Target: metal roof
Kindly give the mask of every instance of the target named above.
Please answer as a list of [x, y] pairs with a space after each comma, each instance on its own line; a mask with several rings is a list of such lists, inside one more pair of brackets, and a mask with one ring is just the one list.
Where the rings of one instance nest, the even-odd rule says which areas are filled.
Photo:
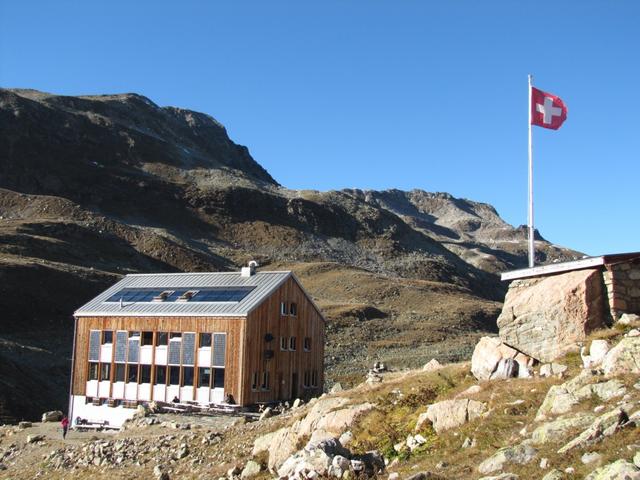
[[[279, 271], [273, 272], [263, 271], [244, 277], [238, 272], [186, 273], [136, 274], [128, 275], [74, 312], [74, 316], [246, 316], [292, 275], [291, 271]], [[248, 295], [238, 302], [123, 302], [122, 307], [119, 302], [107, 302], [105, 301], [124, 288], [157, 288], [169, 290], [191, 288], [195, 289], [208, 287], [255, 287]]]
[[577, 260], [545, 265], [506, 272], [501, 274], [501, 280], [503, 281], [547, 275], [608, 265], [640, 258], [640, 252], [629, 252], [631, 253], [613, 254], [585, 258]]

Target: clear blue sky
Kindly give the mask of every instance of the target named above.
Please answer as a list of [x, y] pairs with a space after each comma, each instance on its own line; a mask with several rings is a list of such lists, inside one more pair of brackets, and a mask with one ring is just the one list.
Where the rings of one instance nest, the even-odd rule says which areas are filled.
[[533, 73], [535, 86], [561, 96], [569, 107], [569, 119], [558, 132], [534, 128], [536, 225], [548, 240], [595, 255], [640, 250], [640, 224], [637, 212], [640, 170], [640, 1], [426, 1], [327, 0], [317, 1], [114, 1], [109, 2], [0, 0], [0, 86], [27, 87], [68, 95], [137, 92], [162, 105], [174, 105], [209, 113], [223, 123], [234, 141], [248, 146], [253, 156], [285, 187], [323, 190], [356, 187], [366, 189], [419, 188], [490, 203], [512, 225], [527, 223], [527, 73]]

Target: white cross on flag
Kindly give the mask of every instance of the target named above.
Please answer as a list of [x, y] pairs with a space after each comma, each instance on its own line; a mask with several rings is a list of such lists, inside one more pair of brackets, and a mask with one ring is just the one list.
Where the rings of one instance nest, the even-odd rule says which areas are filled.
[[540, 126], [545, 128], [557, 130], [563, 123], [566, 119], [568, 110], [566, 106], [558, 96], [542, 91], [531, 86], [531, 124]]

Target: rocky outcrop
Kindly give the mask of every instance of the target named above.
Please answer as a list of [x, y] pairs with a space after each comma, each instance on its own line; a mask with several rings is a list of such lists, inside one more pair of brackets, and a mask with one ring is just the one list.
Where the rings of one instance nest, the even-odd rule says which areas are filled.
[[456, 399], [439, 402], [429, 406], [426, 412], [420, 416], [415, 430], [419, 430], [427, 419], [431, 422], [436, 433], [440, 433], [460, 426], [479, 417], [486, 409], [485, 404], [474, 400], [464, 399]]
[[483, 474], [487, 474], [500, 471], [506, 466], [512, 464], [526, 464], [534, 460], [537, 455], [537, 450], [529, 445], [515, 445], [517, 446], [507, 447], [500, 449], [493, 455], [481, 463], [478, 467], [478, 471]]
[[597, 469], [587, 476], [586, 475], [585, 480], [640, 480], [640, 470], [632, 463], [622, 459]]
[[[347, 405], [349, 400], [343, 397], [324, 397], [314, 401], [313, 405], [305, 417], [295, 422], [289, 427], [285, 427], [257, 438], [254, 442], [252, 454], [256, 456], [263, 452], [268, 452], [268, 467], [270, 471], [277, 472], [289, 458], [297, 452], [301, 441], [309, 440], [309, 446], [326, 445], [340, 437], [355, 421], [358, 416], [374, 407], [374, 404], [367, 403], [352, 405]], [[319, 453], [314, 453], [312, 457], [304, 456], [304, 461], [318, 461]], [[299, 462], [301, 453], [296, 460], [290, 460], [297, 465]]]
[[536, 428], [531, 435], [531, 440], [534, 445], [539, 445], [551, 442], [558, 442], [565, 438], [567, 434], [576, 429], [583, 429], [592, 424], [595, 418], [594, 415], [587, 413], [580, 413], [580, 414], [558, 419], [554, 421], [545, 423]]
[[619, 427], [628, 420], [628, 415], [622, 408], [618, 408], [599, 417], [585, 430], [579, 435], [558, 450], [559, 455], [565, 453], [577, 447], [581, 447], [601, 441], [604, 437], [609, 436], [616, 432]]
[[546, 419], [548, 415], [557, 415], [569, 412], [573, 406], [586, 399], [596, 396], [602, 400], [605, 401], [615, 397], [624, 395], [626, 391], [623, 383], [616, 379], [601, 382], [602, 378], [597, 371], [585, 370], [576, 377], [560, 385], [553, 386], [549, 389], [545, 398], [537, 413], [536, 418], [537, 421], [542, 421]]
[[498, 319], [499, 335], [504, 342], [542, 362], [550, 362], [561, 356], [576, 346], [578, 342], [584, 341], [589, 332], [604, 326], [605, 313], [604, 308], [606, 295], [600, 270], [595, 269], [586, 269], [547, 277], [513, 281], [509, 288], [502, 311]]
[[513, 348], [506, 344], [496, 337], [482, 337], [475, 348], [471, 360], [472, 364], [471, 369], [474, 376], [479, 380], [488, 380], [501, 379], [513, 377], [521, 377], [525, 378], [531, 376], [531, 369], [535, 362], [534, 359]]
[[640, 337], [624, 337], [620, 342], [607, 353], [602, 361], [602, 367], [606, 375], [611, 375], [631, 373], [640, 373]]

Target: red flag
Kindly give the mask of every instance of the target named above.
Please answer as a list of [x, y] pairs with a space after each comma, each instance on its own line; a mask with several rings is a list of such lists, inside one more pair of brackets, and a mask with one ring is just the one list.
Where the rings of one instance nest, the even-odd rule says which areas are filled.
[[531, 86], [531, 124], [540, 126], [544, 128], [557, 130], [563, 123], [566, 119], [568, 110], [566, 106], [558, 96], [542, 91]]

